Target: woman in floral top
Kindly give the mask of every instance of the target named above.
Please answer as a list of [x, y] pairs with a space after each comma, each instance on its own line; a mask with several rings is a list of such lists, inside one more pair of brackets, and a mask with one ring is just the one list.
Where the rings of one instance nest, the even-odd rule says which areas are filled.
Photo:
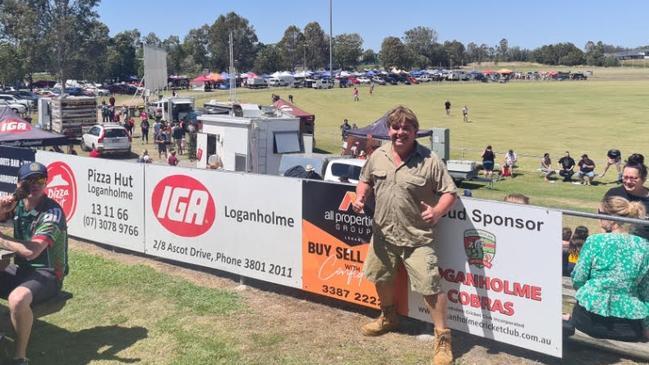
[[[623, 223], [600, 219], [600, 225], [606, 233], [592, 235], [588, 237], [580, 253], [578, 261], [572, 274], [573, 285], [577, 291], [576, 296], [577, 302], [573, 311], [572, 320], [576, 328], [595, 338], [607, 338], [625, 341], [637, 341], [644, 337], [649, 340], [649, 241], [637, 236], [630, 235]], [[646, 211], [640, 202], [632, 202], [620, 197], [606, 197], [602, 203], [600, 213], [632, 218], [644, 217]]]

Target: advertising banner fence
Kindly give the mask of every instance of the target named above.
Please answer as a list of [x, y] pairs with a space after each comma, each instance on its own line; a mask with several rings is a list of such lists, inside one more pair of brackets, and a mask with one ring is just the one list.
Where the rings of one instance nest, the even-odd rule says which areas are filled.
[[[380, 308], [374, 285], [364, 278], [362, 271], [372, 233], [372, 217], [352, 212], [351, 205], [355, 198], [354, 186], [271, 176], [192, 169], [81, 157], [38, 151], [34, 158], [48, 167], [47, 194], [64, 208], [70, 235], [167, 259], [198, 265], [287, 286], [373, 308]], [[458, 330], [559, 357], [562, 351], [561, 314], [561, 212], [537, 207], [463, 198], [439, 222], [436, 236], [443, 289], [448, 301], [448, 326]], [[397, 277], [399, 313], [430, 322], [430, 314], [421, 296], [410, 291], [403, 269]], [[9, 181], [22, 161], [34, 160], [33, 151], [0, 147], [0, 170], [5, 176], [0, 183]], [[11, 185], [6, 192], [13, 192], [15, 184]]]
[[[438, 224], [437, 236], [440, 271], [444, 290], [448, 300], [448, 323], [451, 328], [555, 356], [561, 357], [562, 349], [561, 315], [562, 308], [561, 279], [561, 212], [536, 207], [462, 198]], [[409, 316], [426, 321], [432, 321], [421, 295], [411, 292], [409, 296]]]
[[[362, 270], [372, 233], [372, 219], [369, 215], [355, 213], [350, 206], [355, 199], [355, 188], [351, 186], [327, 183], [304, 179], [302, 191], [303, 217], [302, 253], [303, 273], [303, 290], [378, 309], [380, 305], [374, 285], [365, 279]], [[406, 278], [403, 272], [397, 277], [398, 287], [404, 289], [397, 294], [403, 300], [397, 300], [398, 303], [405, 303], [406, 289]], [[406, 315], [407, 306], [399, 311]]]
[[0, 146], [0, 195], [12, 194], [16, 189], [18, 168], [25, 162], [33, 162], [35, 159], [35, 152], [30, 149]]
[[297, 179], [209, 170], [183, 169], [165, 166], [155, 165], [146, 167], [145, 210], [147, 231], [146, 240], [146, 254], [213, 268], [249, 277], [297, 288], [302, 288], [302, 264], [300, 259], [301, 247], [301, 181]]
[[46, 191], [49, 197], [57, 201], [65, 212], [68, 225], [68, 234], [138, 252], [144, 252], [144, 215], [142, 209], [144, 205], [143, 193], [144, 179], [144, 166], [136, 163], [101, 159], [87, 158], [52, 152], [37, 151], [36, 160], [46, 165], [48, 169], [48, 180]]

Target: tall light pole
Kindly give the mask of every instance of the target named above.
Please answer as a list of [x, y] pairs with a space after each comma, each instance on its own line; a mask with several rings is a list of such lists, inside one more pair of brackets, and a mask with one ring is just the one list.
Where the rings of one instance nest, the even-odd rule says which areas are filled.
[[330, 10], [330, 37], [329, 63], [330, 77], [333, 79], [332, 58], [332, 46], [333, 42], [332, 21], [332, 0], [329, 0]]

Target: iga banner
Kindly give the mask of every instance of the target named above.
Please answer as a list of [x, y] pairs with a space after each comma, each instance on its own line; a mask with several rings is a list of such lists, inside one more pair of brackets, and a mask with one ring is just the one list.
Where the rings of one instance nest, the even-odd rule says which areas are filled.
[[[437, 237], [440, 269], [443, 287], [448, 300], [448, 321], [451, 328], [551, 355], [561, 357], [562, 347], [561, 240], [562, 217], [560, 212], [536, 207], [462, 198], [438, 224], [438, 233]], [[430, 321], [430, 316], [421, 296], [411, 292], [409, 296], [409, 317]]]
[[156, 165], [146, 167], [145, 211], [146, 221], [146, 253], [156, 256], [217, 269], [290, 287], [301, 288], [302, 265], [300, 261], [301, 213], [301, 180], [260, 175], [231, 173], [223, 171], [188, 169]]
[[24, 162], [33, 162], [35, 159], [35, 152], [29, 148], [18, 148], [14, 147], [0, 146], [0, 195], [12, 194], [16, 189], [18, 169]]
[[37, 151], [36, 160], [48, 166], [48, 180], [46, 191], [49, 197], [57, 201], [64, 210], [68, 224], [68, 231], [71, 235], [138, 252], [144, 252], [144, 221], [143, 206], [144, 166], [136, 163], [101, 159], [86, 158], [58, 153]]
[[[378, 309], [380, 304], [373, 284], [364, 278], [362, 270], [372, 232], [372, 218], [363, 214], [357, 214], [350, 207], [356, 196], [353, 186], [304, 180], [302, 189], [303, 213], [302, 259], [303, 265], [303, 290]], [[402, 282], [406, 278], [401, 275], [398, 279]], [[406, 292], [399, 293], [404, 297]], [[396, 302], [404, 303], [403, 299]], [[406, 285], [400, 285], [401, 289]]]

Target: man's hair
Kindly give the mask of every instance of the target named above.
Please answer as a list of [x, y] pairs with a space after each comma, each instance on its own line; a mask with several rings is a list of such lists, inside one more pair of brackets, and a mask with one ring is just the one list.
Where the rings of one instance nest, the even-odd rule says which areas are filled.
[[404, 106], [400, 105], [390, 110], [387, 114], [386, 123], [389, 129], [394, 125], [405, 124], [409, 124], [415, 127], [416, 130], [419, 130], [419, 123], [417, 118], [414, 112], [410, 109]]
[[521, 204], [525, 204], [525, 205], [529, 204], [529, 199], [530, 198], [525, 195], [518, 193], [512, 193], [504, 197], [504, 201], [507, 202]]

